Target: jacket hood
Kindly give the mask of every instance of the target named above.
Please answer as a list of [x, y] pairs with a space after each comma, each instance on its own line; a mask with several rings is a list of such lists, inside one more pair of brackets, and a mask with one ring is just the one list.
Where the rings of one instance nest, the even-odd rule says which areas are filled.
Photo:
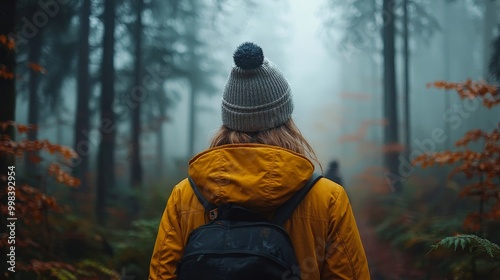
[[287, 200], [308, 181], [314, 170], [314, 165], [308, 159], [301, 155], [280, 147], [258, 144], [232, 144], [218, 147], [204, 151], [190, 160], [188, 173], [206, 198], [214, 204], [233, 203], [252, 209], [262, 211], [272, 211]]

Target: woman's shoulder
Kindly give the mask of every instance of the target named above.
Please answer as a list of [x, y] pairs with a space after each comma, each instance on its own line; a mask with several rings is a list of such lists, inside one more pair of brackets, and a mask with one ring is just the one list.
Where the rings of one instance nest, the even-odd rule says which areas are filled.
[[187, 196], [189, 197], [193, 195], [194, 195], [194, 193], [193, 189], [189, 180], [189, 178], [184, 178], [175, 185], [172, 190], [172, 194], [170, 195], [174, 195], [180, 198], [183, 197]]
[[313, 203], [316, 207], [332, 209], [340, 206], [345, 204], [349, 204], [349, 200], [347, 194], [344, 189], [341, 185], [326, 178], [321, 178], [314, 186], [310, 191], [309, 198]]
[[323, 178], [319, 179], [317, 183], [315, 185], [311, 190], [318, 194], [321, 194], [322, 196], [337, 199], [345, 192], [344, 188], [339, 184], [327, 178], [323, 177]]
[[338, 206], [344, 199], [344, 191], [342, 186], [326, 178], [321, 178], [316, 183], [309, 191], [308, 193], [297, 209], [294, 215], [297, 217], [306, 218], [309, 220], [313, 220], [322, 221], [326, 223], [329, 223], [332, 217], [336, 215]]

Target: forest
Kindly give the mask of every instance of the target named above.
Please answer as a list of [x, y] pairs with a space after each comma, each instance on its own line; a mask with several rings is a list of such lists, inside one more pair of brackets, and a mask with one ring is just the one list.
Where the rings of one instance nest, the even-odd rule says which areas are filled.
[[189, 159], [208, 148], [212, 133], [221, 126], [220, 104], [224, 85], [233, 64], [232, 53], [242, 42], [256, 42], [289, 80], [295, 104], [294, 119], [318, 155], [317, 172], [325, 172], [332, 161], [337, 162], [342, 184], [349, 196], [367, 256], [372, 279], [500, 279], [500, 87], [500, 0], [271, 0], [166, 0], [1, 0], [0, 5], [0, 170], [1, 192], [1, 279], [147, 279], [159, 223], [172, 188], [187, 175]]

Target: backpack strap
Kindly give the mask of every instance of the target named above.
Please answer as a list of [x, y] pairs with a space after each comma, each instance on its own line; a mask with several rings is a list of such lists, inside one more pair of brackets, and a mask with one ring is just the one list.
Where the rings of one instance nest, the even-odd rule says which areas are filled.
[[290, 217], [294, 211], [296, 207], [300, 204], [303, 199], [318, 180], [324, 176], [322, 176], [317, 174], [313, 174], [303, 187], [299, 190], [288, 200], [277, 209], [273, 218], [272, 223], [282, 226]]
[[207, 213], [208, 211], [211, 220], [215, 220], [216, 217], [217, 219], [217, 210], [218, 206], [212, 203], [205, 198], [199, 189], [190, 176], [188, 176], [188, 179], [191, 186], [195, 194], [200, 202], [204, 208]]

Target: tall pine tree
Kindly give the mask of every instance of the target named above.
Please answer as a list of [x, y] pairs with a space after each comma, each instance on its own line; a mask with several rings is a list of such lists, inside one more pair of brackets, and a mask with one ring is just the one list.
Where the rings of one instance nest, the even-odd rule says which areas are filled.
[[115, 78], [115, 68], [114, 64], [115, 46], [115, 18], [116, 0], [106, 0], [104, 3], [104, 16], [103, 14], [104, 27], [102, 60], [101, 69], [101, 99], [100, 105], [101, 115], [98, 128], [102, 136], [98, 151], [97, 173], [96, 212], [96, 216], [100, 225], [104, 224], [106, 219], [106, 210], [108, 194], [108, 190], [114, 188], [115, 178], [115, 138], [117, 125], [114, 111], [112, 106], [115, 96], [115, 90], [114, 86]]

